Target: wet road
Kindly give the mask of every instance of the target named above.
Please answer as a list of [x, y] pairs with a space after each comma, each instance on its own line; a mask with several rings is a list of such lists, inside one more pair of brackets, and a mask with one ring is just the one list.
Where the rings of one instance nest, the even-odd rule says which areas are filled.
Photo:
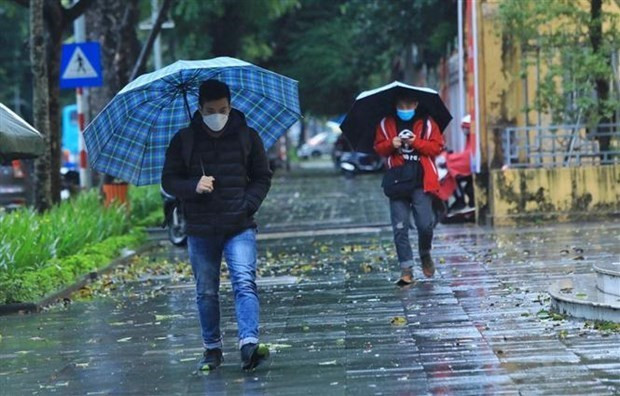
[[620, 223], [591, 223], [492, 230], [471, 225], [438, 226], [434, 249], [438, 272], [434, 280], [422, 280], [406, 290], [392, 285], [398, 274], [389, 229], [381, 228], [390, 220], [376, 175], [349, 180], [318, 172], [276, 178], [273, 191], [261, 212], [260, 271], [262, 342], [271, 344], [271, 362], [252, 373], [240, 372], [230, 287], [223, 281], [222, 311], [226, 361], [221, 369], [207, 376], [194, 374], [194, 365], [202, 352], [186, 251], [163, 246], [135, 260], [133, 267], [122, 268], [83, 292], [67, 307], [59, 306], [39, 315], [0, 317], [0, 395], [60, 394], [64, 395], [241, 394], [249, 395], [298, 394], [350, 395], [363, 394], [435, 395], [556, 394], [611, 395], [620, 393], [620, 334], [596, 329], [583, 320], [567, 320], [547, 314], [549, 303], [545, 290], [553, 280], [589, 272], [594, 262], [617, 260], [620, 253]]

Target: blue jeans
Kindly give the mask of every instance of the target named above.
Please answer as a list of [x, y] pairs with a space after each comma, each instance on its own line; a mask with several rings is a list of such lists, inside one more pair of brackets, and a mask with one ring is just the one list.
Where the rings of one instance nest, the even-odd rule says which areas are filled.
[[432, 245], [433, 233], [435, 222], [435, 217], [432, 205], [432, 198], [430, 194], [424, 192], [422, 188], [414, 189], [411, 199], [390, 199], [390, 205], [391, 219], [395, 245], [399, 262], [402, 269], [410, 268], [414, 265], [412, 248], [409, 238], [410, 218], [412, 213], [413, 214], [418, 236], [418, 251], [420, 258], [430, 254]]
[[259, 303], [256, 284], [256, 230], [252, 228], [232, 237], [212, 237], [208, 238], [189, 236], [188, 243], [190, 260], [196, 284], [196, 297], [204, 347], [208, 349], [222, 348], [222, 340], [220, 328], [220, 305], [219, 300], [220, 272], [222, 256], [226, 259], [233, 288], [240, 346], [251, 343], [258, 344], [259, 312]]

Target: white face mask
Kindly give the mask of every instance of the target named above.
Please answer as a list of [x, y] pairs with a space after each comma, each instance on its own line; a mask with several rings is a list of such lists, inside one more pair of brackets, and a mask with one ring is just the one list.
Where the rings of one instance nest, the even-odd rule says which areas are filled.
[[218, 132], [222, 130], [225, 126], [228, 120], [228, 115], [224, 114], [218, 114], [220, 113], [216, 114], [207, 115], [207, 116], [203, 115], [203, 121], [212, 131]]

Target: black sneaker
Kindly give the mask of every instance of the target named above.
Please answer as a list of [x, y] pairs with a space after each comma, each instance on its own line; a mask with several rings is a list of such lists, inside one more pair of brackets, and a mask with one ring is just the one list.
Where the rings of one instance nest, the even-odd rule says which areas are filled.
[[245, 344], [241, 349], [242, 370], [252, 370], [269, 357], [270, 352], [267, 346], [263, 344]]
[[435, 272], [435, 266], [430, 254], [429, 254], [422, 257], [421, 258], [422, 264], [422, 268], [424, 275], [428, 278], [430, 278], [434, 276]]
[[223, 358], [221, 349], [207, 349], [203, 354], [202, 358], [198, 364], [198, 371], [208, 371], [213, 370], [221, 365]]
[[456, 200], [450, 207], [448, 210], [448, 211], [453, 212], [457, 212], [465, 208], [466, 206], [465, 202], [463, 198]]

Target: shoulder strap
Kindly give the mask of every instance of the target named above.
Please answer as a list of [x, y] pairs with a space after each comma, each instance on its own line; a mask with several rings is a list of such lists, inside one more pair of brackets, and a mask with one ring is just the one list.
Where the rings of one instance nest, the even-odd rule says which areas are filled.
[[251, 152], [252, 144], [250, 136], [251, 131], [249, 127], [245, 126], [239, 131], [239, 135], [241, 143], [242, 151], [242, 156], [244, 163], [244, 167], [247, 167], [248, 161], [249, 156]]
[[192, 151], [194, 138], [193, 130], [190, 126], [189, 128], [182, 129], [179, 133], [180, 134], [182, 150], [182, 155], [186, 169], [190, 169]]

